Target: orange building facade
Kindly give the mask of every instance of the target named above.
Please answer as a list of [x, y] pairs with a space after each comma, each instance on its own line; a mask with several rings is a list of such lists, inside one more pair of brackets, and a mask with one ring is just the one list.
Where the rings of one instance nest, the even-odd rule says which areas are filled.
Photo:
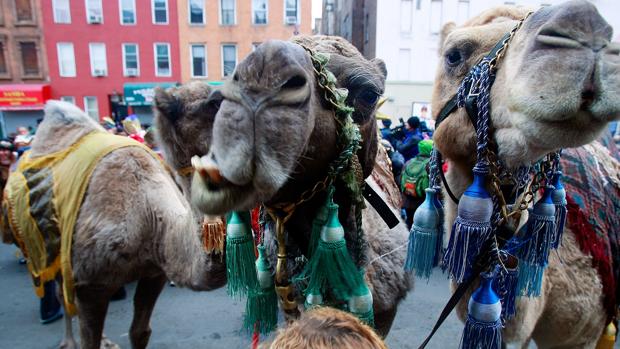
[[238, 62], [251, 53], [256, 46], [270, 39], [286, 40], [297, 34], [311, 35], [311, 0], [178, 0], [180, 60], [182, 82], [193, 80], [222, 81], [230, 74]]

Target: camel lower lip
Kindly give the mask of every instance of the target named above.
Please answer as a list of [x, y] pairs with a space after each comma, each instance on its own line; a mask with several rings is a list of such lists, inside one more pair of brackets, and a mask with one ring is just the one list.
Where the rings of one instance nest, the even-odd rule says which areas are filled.
[[192, 188], [192, 200], [201, 211], [207, 214], [224, 214], [229, 211], [247, 209], [251, 207], [254, 197], [254, 190], [251, 185], [239, 186], [228, 183], [224, 186], [219, 186], [215, 187], [207, 183], [198, 183], [194, 182]]

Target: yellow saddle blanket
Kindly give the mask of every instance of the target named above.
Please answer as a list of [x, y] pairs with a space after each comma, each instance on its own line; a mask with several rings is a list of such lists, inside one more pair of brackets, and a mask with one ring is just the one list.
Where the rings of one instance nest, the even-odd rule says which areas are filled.
[[62, 274], [65, 309], [70, 315], [76, 314], [71, 258], [72, 237], [84, 195], [87, 189], [90, 177], [99, 161], [106, 155], [115, 150], [125, 147], [140, 147], [157, 157], [149, 148], [129, 138], [112, 135], [106, 132], [96, 131], [85, 136], [65, 150], [32, 159], [29, 152], [24, 154], [15, 172], [10, 175], [4, 191], [2, 207], [5, 228], [10, 228], [17, 243], [28, 260], [28, 265], [37, 295], [41, 298], [44, 294], [43, 283], [55, 279], [59, 272]]

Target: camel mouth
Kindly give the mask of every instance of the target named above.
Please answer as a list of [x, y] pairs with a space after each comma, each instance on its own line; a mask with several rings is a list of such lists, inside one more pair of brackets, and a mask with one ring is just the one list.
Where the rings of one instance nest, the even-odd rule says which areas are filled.
[[192, 180], [192, 201], [204, 214], [216, 214], [220, 215], [233, 210], [247, 209], [252, 208], [256, 195], [252, 183], [241, 185], [235, 184], [222, 175], [213, 156], [192, 157], [192, 165], [195, 169], [195, 173]]

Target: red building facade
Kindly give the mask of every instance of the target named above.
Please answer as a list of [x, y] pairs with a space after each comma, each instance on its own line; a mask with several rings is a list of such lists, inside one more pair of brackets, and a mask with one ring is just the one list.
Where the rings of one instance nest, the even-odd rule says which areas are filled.
[[106, 116], [121, 118], [128, 112], [137, 114], [145, 122], [150, 123], [151, 118], [150, 103], [152, 99], [152, 90], [155, 85], [169, 85], [180, 81], [177, 0], [42, 0], [43, 31], [48, 60], [52, 98], [73, 102], [94, 118], [100, 119]]

